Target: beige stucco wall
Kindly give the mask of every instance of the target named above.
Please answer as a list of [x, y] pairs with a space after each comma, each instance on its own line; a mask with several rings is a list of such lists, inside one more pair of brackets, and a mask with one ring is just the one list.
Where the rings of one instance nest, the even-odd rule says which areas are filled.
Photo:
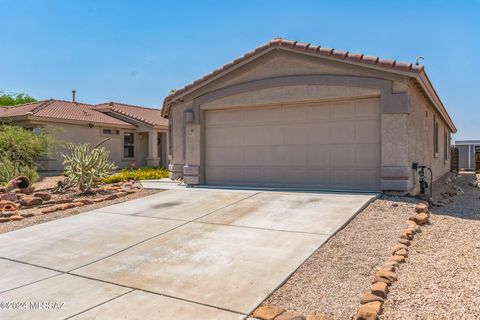
[[[410, 162], [417, 162], [421, 165], [427, 165], [433, 170], [433, 179], [436, 180], [450, 170], [450, 152], [447, 139], [447, 152], [448, 158], [445, 162], [444, 151], [445, 153], [445, 130], [448, 130], [448, 127], [440, 115], [415, 88], [413, 85], [409, 91], [411, 111], [410, 118], [408, 123], [409, 157]], [[434, 116], [439, 125], [439, 143], [438, 155], [434, 155]], [[415, 183], [415, 190], [418, 191], [418, 183]], [[419, 178], [412, 175], [415, 180]]]
[[[57, 138], [64, 142], [75, 143], [89, 143], [93, 146], [106, 138], [111, 138], [102, 145], [110, 152], [110, 160], [114, 162], [119, 168], [138, 167], [146, 166], [146, 159], [148, 155], [148, 133], [136, 133], [135, 128], [129, 129], [105, 126], [106, 127], [96, 126], [91, 128], [86, 124], [73, 124], [61, 123], [41, 122], [29, 123], [31, 124], [23, 123], [22, 126], [42, 126], [58, 128], [60, 131]], [[38, 159], [39, 169], [42, 171], [61, 171], [63, 167], [60, 153], [65, 149], [58, 148], [54, 154], [47, 158]], [[135, 132], [135, 158], [133, 159], [127, 159], [123, 158], [123, 132]], [[120, 135], [102, 135], [102, 128], [120, 129]]]
[[[432, 166], [436, 178], [448, 170], [450, 164], [443, 161], [443, 131], [445, 124], [438, 115], [440, 126], [440, 142], [439, 158], [433, 158], [433, 136], [432, 120], [423, 120], [426, 100], [420, 97], [418, 90], [412, 86], [411, 81], [408, 77], [379, 70], [363, 68], [359, 66], [281, 50], [271, 52], [245, 65], [215, 81], [183, 97], [181, 102], [175, 102], [172, 106], [170, 116], [173, 124], [172, 133], [172, 141], [173, 145], [169, 169], [172, 178], [183, 177], [190, 184], [204, 183], [202, 142], [204, 131], [202, 121], [185, 124], [185, 111], [191, 112], [197, 98], [220, 89], [256, 80], [303, 75], [336, 75], [368, 77], [374, 79], [385, 79], [390, 85], [389, 94], [400, 93], [409, 94], [400, 112], [384, 112], [381, 116], [381, 147], [382, 189], [415, 192], [415, 176], [411, 169], [411, 165], [414, 160]], [[200, 105], [202, 111], [221, 108], [234, 108], [311, 101], [324, 101], [330, 99], [354, 99], [367, 96], [380, 96], [380, 90], [338, 85], [333, 86], [325, 85], [294, 85], [272, 88], [253, 89], [248, 92], [220, 98]], [[432, 115], [433, 109], [428, 114]]]

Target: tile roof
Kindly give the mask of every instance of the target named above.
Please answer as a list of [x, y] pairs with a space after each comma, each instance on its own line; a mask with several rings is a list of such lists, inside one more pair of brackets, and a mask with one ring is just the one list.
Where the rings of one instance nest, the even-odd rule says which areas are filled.
[[153, 126], [158, 125], [168, 126], [168, 120], [167, 120], [161, 116], [161, 110], [157, 109], [149, 108], [126, 104], [122, 103], [111, 102], [107, 103], [96, 105], [96, 109], [102, 112], [112, 112], [129, 117], [136, 120]]
[[383, 59], [375, 56], [369, 56], [357, 53], [353, 53], [330, 48], [326, 48], [308, 43], [303, 43], [296, 41], [288, 40], [280, 38], [276, 38], [232, 61], [198, 79], [177, 90], [169, 95], [164, 100], [164, 107], [175, 98], [196, 86], [223, 72], [228, 70], [251, 57], [272, 47], [292, 49], [297, 51], [331, 58], [346, 61], [372, 66], [372, 65], [389, 70], [394, 70], [406, 72], [410, 72], [418, 74], [424, 70], [423, 66], [418, 65], [406, 62], [401, 62], [394, 60]]
[[132, 125], [124, 121], [115, 118], [96, 110], [94, 105], [91, 105], [82, 103], [51, 99], [51, 100], [40, 101], [31, 103], [8, 107], [4, 107], [0, 108], [0, 118], [8, 118], [28, 115], [38, 117], [55, 119], [68, 120], [85, 121], [97, 123], [112, 124], [130, 126]]

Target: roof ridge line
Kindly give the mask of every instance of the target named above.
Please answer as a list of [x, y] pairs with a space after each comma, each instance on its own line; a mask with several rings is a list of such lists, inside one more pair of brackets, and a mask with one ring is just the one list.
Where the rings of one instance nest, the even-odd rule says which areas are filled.
[[377, 56], [372, 56], [324, 47], [281, 38], [278, 37], [260, 46], [229, 62], [207, 74], [187, 84], [183, 87], [168, 95], [164, 99], [163, 107], [175, 97], [180, 95], [195, 87], [201, 83], [215, 76], [228, 70], [232, 67], [258, 54], [271, 48], [281, 48], [289, 50], [293, 50], [331, 58], [339, 61], [343, 60], [348, 62], [361, 64], [367, 66], [376, 66], [384, 69], [388, 69], [419, 74], [424, 70], [424, 66], [419, 65], [408, 62], [402, 62], [394, 60], [381, 58]]
[[156, 124], [147, 120], [142, 117], [137, 116], [116, 108], [115, 109], [112, 105], [110, 110], [132, 118], [148, 124], [150, 125], [154, 125]]
[[55, 100], [53, 99], [49, 99], [44, 101], [38, 106], [34, 108], [30, 111], [29, 112], [34, 115], [40, 111], [44, 109], [48, 106], [52, 104]]
[[109, 105], [111, 103], [119, 105], [129, 106], [139, 108], [150, 110], [156, 110], [161, 111], [161, 109], [160, 108], [148, 107], [147, 107], [136, 105], [121, 102], [117, 102], [112, 101], [104, 103], [98, 104], [97, 104], [94, 106]]

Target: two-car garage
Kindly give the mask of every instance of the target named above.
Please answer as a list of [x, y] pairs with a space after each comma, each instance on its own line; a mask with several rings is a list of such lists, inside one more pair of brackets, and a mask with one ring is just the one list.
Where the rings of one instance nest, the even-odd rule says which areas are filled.
[[197, 185], [330, 190], [386, 191], [396, 194], [415, 194], [419, 192], [418, 173], [412, 167], [412, 162], [432, 168], [434, 181], [450, 169], [448, 137], [456, 128], [421, 65], [354, 53], [276, 38], [250, 52], [174, 92], [165, 98], [162, 115], [169, 119], [169, 176], [193, 187]]
[[205, 113], [205, 174], [206, 184], [275, 187], [292, 187], [332, 189], [378, 190], [380, 170], [380, 110], [378, 98], [347, 101], [331, 101], [319, 103], [295, 104], [263, 107], [257, 108], [253, 107], [236, 109], [210, 110]]

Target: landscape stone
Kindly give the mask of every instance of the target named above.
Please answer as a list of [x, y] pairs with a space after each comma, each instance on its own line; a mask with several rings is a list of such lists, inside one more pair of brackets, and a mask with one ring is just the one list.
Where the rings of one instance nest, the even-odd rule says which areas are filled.
[[24, 206], [29, 206], [27, 207], [40, 205], [44, 202], [43, 201], [41, 198], [35, 197], [24, 197], [20, 200], [20, 204]]
[[415, 215], [411, 217], [410, 216], [410, 220], [414, 221], [415, 223], [419, 225], [423, 225], [427, 223], [429, 219], [429, 216], [425, 213], [419, 213]]
[[276, 307], [268, 306], [262, 306], [257, 308], [254, 312], [252, 316], [263, 320], [272, 320], [279, 315], [285, 311], [285, 309]]
[[305, 318], [304, 316], [297, 313], [294, 313], [289, 311], [285, 311], [275, 318], [275, 320], [305, 320]]
[[428, 211], [428, 207], [427, 205], [423, 203], [420, 203], [415, 206], [415, 211], [418, 213], [427, 213]]
[[384, 302], [384, 300], [382, 297], [375, 295], [371, 293], [366, 293], [362, 298], [361, 297], [360, 304], [365, 304], [371, 302], [377, 301], [382, 302]]
[[47, 201], [51, 200], [52, 195], [46, 192], [36, 192], [32, 195], [35, 197], [40, 198], [44, 201]]
[[376, 282], [371, 285], [371, 290], [372, 294], [373, 294], [380, 297], [384, 299], [386, 298], [389, 291], [388, 286], [385, 282]]
[[356, 315], [354, 319], [359, 320], [377, 320], [378, 315], [383, 311], [383, 306], [382, 302], [376, 301], [368, 303], [361, 305], [361, 306], [358, 310]]

